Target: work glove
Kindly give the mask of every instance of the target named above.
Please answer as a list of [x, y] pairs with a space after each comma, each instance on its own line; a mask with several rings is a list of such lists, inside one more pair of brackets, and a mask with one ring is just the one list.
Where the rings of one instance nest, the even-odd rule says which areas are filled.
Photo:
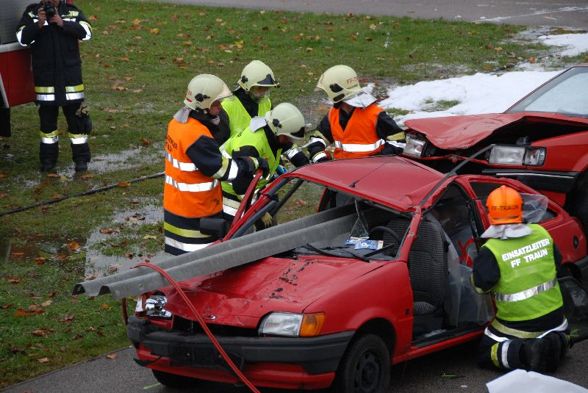
[[90, 118], [88, 109], [87, 105], [82, 104], [75, 112], [77, 129], [75, 133], [78, 134], [89, 134], [92, 130], [92, 123]]
[[273, 224], [273, 218], [271, 214], [267, 212], [261, 217], [261, 219], [260, 220], [263, 225], [264, 228], [268, 228], [272, 226]]
[[269, 165], [266, 159], [261, 157], [250, 157], [254, 163], [256, 171], [257, 169], [261, 169], [263, 172], [263, 177], [267, 177], [268, 176], [270, 171], [269, 166]]

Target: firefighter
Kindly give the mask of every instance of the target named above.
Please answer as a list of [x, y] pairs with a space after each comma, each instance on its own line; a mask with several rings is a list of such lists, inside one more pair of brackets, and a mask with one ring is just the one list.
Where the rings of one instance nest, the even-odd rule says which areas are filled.
[[189, 83], [184, 102], [185, 106], [177, 112], [169, 123], [165, 145], [165, 181], [163, 197], [164, 217], [165, 251], [171, 254], [176, 255], [200, 249], [215, 241], [216, 237], [200, 233], [200, 219], [204, 217], [222, 218], [222, 194], [220, 180], [232, 182], [236, 190], [243, 193], [257, 168], [267, 169], [267, 162], [261, 158], [241, 157], [232, 159], [224, 157], [219, 150], [219, 144], [214, 135], [219, 133], [221, 106], [222, 99], [230, 96], [231, 92], [221, 78], [208, 74], [201, 74], [194, 77]]
[[479, 348], [479, 362], [481, 366], [503, 369], [514, 369], [518, 368], [540, 372], [554, 372], [569, 347], [568, 324], [563, 312], [563, 299], [556, 276], [557, 268], [561, 262], [561, 257], [549, 233], [539, 224], [523, 224], [522, 207], [524, 203], [519, 192], [507, 186], [501, 186], [490, 193], [487, 199], [488, 216], [491, 225], [481, 237], [488, 239], [474, 260], [472, 280], [477, 291], [493, 293], [497, 311], [495, 318], [486, 329]]
[[253, 60], [243, 68], [240, 78], [237, 82], [238, 86], [233, 92], [233, 96], [223, 101], [222, 104], [224, 111], [228, 114], [230, 129], [230, 137], [234, 136], [247, 127], [248, 127], [252, 118], [258, 116], [264, 116], [272, 107], [271, 101], [269, 97], [270, 88], [279, 86], [273, 72], [269, 66], [259, 60]]
[[84, 100], [84, 88], [78, 40], [86, 41], [92, 38], [92, 29], [81, 10], [75, 6], [59, 0], [42, 0], [41, 2], [29, 5], [26, 9], [17, 28], [17, 38], [20, 45], [31, 48], [32, 60], [36, 99], [40, 121], [40, 150], [41, 172], [54, 171], [58, 159], [59, 145], [58, 147], [59, 133], [57, 127], [58, 110], [61, 106], [66, 119], [76, 173], [86, 171], [91, 157], [88, 141], [88, 135], [93, 127]]
[[313, 163], [329, 159], [329, 156], [325, 150], [328, 144], [333, 144], [335, 159], [364, 157], [379, 154], [397, 154], [401, 152], [402, 144], [398, 142], [404, 138], [404, 132], [387, 113], [375, 103], [376, 98], [362, 90], [356, 73], [351, 67], [344, 65], [335, 65], [324, 72], [319, 79], [317, 89], [323, 90], [332, 102], [333, 106], [319, 124], [318, 130], [311, 137], [307, 147]]
[[[303, 141], [305, 132], [305, 121], [303, 116], [296, 106], [289, 103], [281, 103], [272, 110], [266, 113], [264, 117], [254, 117], [249, 126], [234, 137], [230, 138], [222, 147], [225, 156], [230, 157], [248, 156], [253, 157], [260, 157], [266, 160], [269, 168], [268, 177], [274, 175], [278, 169], [283, 151], [291, 151], [293, 143]], [[242, 198], [242, 193], [235, 189], [231, 183], [224, 181], [222, 185], [223, 191], [223, 208], [226, 219], [230, 221], [234, 217]], [[288, 160], [295, 166], [299, 167], [308, 164], [308, 159], [299, 148], [296, 154], [287, 156]], [[268, 179], [261, 179], [256, 188], [261, 189], [267, 183]], [[264, 217], [265, 226], [271, 225], [271, 217]]]

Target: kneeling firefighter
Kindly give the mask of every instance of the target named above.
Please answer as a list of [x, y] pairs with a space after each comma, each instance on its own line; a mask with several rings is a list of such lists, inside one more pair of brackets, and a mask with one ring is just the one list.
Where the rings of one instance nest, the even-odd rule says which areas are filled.
[[220, 181], [232, 182], [238, 191], [243, 193], [258, 167], [267, 168], [267, 164], [262, 158], [243, 157], [229, 158], [222, 156], [215, 135], [222, 135], [224, 126], [219, 117], [222, 99], [232, 94], [221, 78], [208, 74], [201, 74], [193, 78], [189, 83], [184, 102], [185, 106], [177, 112], [169, 123], [165, 145], [165, 181], [163, 197], [164, 217], [165, 251], [171, 254], [176, 255], [201, 249], [217, 239], [214, 235], [203, 234], [200, 230], [200, 220], [205, 217], [222, 217], [222, 194]]
[[486, 329], [479, 348], [479, 362], [481, 366], [503, 369], [524, 369], [539, 372], [554, 372], [569, 348], [568, 322], [564, 314], [562, 294], [556, 275], [557, 269], [561, 262], [561, 256], [549, 233], [539, 224], [523, 224], [522, 206], [523, 200], [519, 192], [507, 186], [501, 186], [490, 193], [487, 199], [488, 214], [491, 225], [481, 237], [489, 239], [482, 247], [474, 262], [472, 279], [477, 291], [493, 293], [497, 310], [496, 317]]

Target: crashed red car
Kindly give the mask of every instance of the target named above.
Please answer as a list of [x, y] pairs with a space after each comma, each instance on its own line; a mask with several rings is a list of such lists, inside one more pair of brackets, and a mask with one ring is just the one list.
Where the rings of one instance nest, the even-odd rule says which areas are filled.
[[404, 153], [408, 156], [424, 161], [442, 171], [447, 165], [466, 158], [485, 147], [494, 144], [492, 148], [472, 161], [465, 169], [470, 173], [481, 173], [515, 178], [542, 192], [579, 219], [588, 233], [588, 63], [569, 68], [533, 91], [503, 113], [432, 118], [407, 121], [407, 143]]
[[[189, 254], [173, 257], [159, 265], [180, 283], [181, 291], [172, 288], [159, 275], [143, 268], [79, 284], [74, 293], [98, 294], [111, 293], [116, 299], [139, 295], [135, 315], [129, 318], [127, 333], [136, 350], [136, 362], [151, 369], [162, 385], [187, 386], [202, 380], [239, 383], [198, 323], [193, 307], [243, 374], [257, 387], [317, 390], [331, 386], [339, 393], [363, 392], [376, 393], [386, 392], [392, 365], [479, 338], [494, 312], [489, 296], [474, 293], [469, 278], [480, 235], [489, 224], [483, 203], [490, 192], [504, 183], [524, 193], [526, 204], [544, 200], [546, 209], [529, 209], [528, 220], [540, 222], [550, 231], [567, 265], [574, 270], [586, 265], [586, 241], [579, 224], [558, 205], [516, 180], [480, 175], [446, 175], [404, 157], [375, 157], [335, 161], [302, 167], [277, 179], [231, 228], [225, 240]], [[280, 224], [252, 232], [261, 217], [269, 212]]]

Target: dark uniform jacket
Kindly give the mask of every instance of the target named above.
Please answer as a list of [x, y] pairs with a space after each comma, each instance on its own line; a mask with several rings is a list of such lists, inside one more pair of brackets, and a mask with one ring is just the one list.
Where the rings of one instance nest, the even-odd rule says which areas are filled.
[[31, 4], [26, 9], [17, 28], [17, 39], [21, 45], [31, 48], [34, 79], [38, 103], [49, 105], [61, 105], [78, 102], [84, 99], [84, 92], [79, 45], [79, 40], [89, 40], [92, 34], [90, 25], [81, 11], [73, 5], [61, 1], [56, 10], [63, 20], [63, 27], [53, 24], [46, 24], [42, 29], [38, 25], [38, 11], [41, 7], [40, 3]]

